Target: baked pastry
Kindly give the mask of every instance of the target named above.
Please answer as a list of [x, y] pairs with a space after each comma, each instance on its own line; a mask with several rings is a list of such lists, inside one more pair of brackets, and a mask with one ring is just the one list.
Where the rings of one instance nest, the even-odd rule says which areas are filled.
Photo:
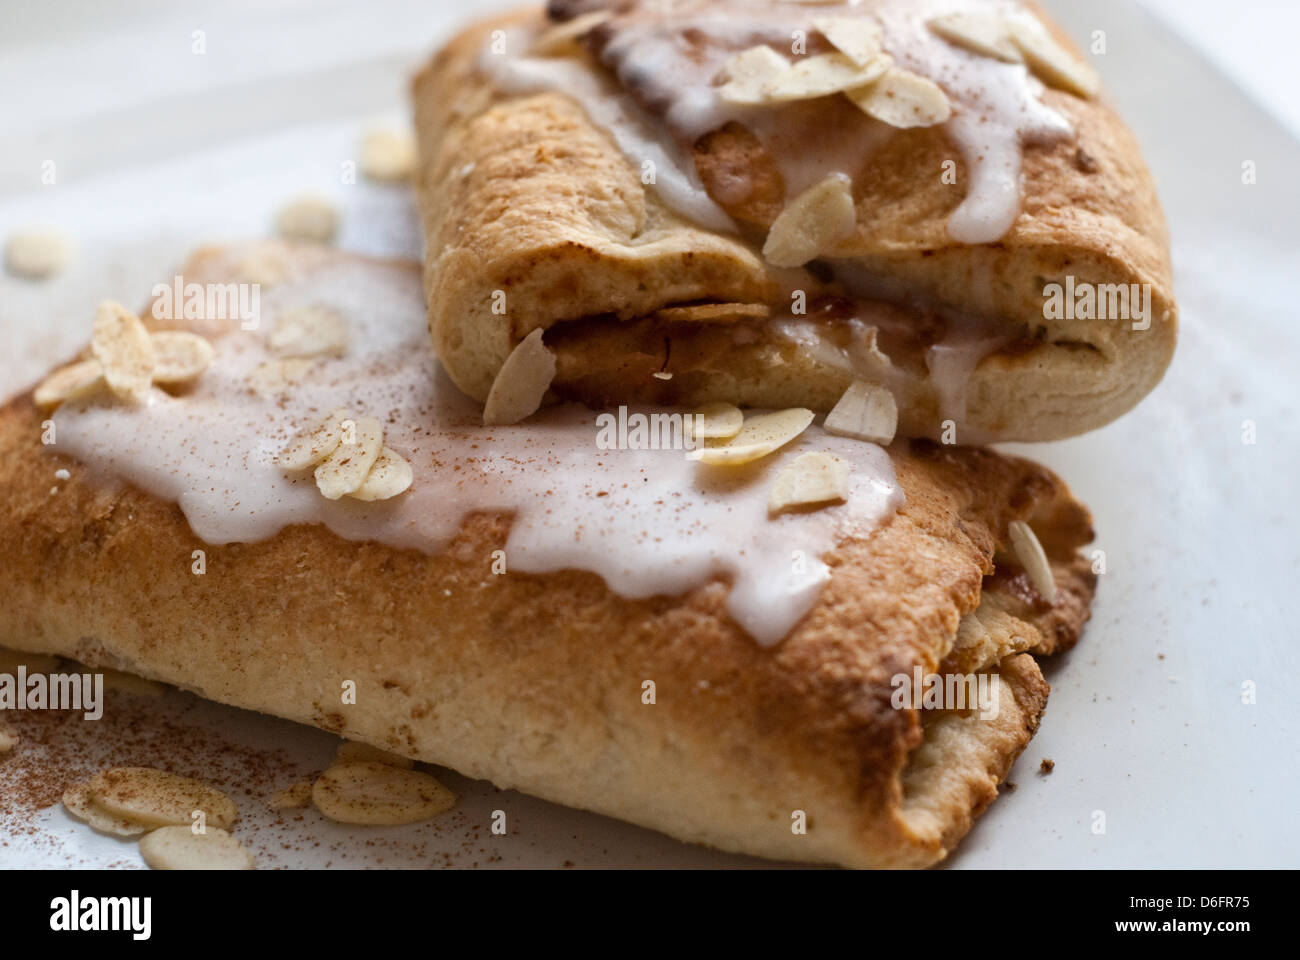
[[1135, 142], [1079, 54], [1035, 4], [998, 0], [728, 3], [722, 0], [551, 0], [548, 14], [537, 7], [469, 28], [440, 51], [413, 84], [421, 162], [417, 185], [427, 243], [425, 268], [431, 335], [454, 382], [482, 402], [512, 347], [539, 328], [557, 359], [556, 394], [598, 406], [613, 401], [694, 405], [709, 402], [829, 410], [855, 378], [885, 385], [896, 396], [902, 434], [966, 443], [1059, 439], [1104, 425], [1130, 409], [1157, 384], [1172, 357], [1176, 324], [1166, 229], [1150, 175]]
[[[1036, 728], [1049, 691], [1034, 658], [1073, 645], [1087, 616], [1095, 579], [1080, 549], [1091, 537], [1089, 514], [1047, 469], [990, 452], [901, 439], [885, 449], [809, 427], [770, 455], [743, 466], [709, 466], [675, 450], [599, 449], [596, 414], [575, 405], [552, 407], [517, 427], [482, 427], [478, 407], [450, 385], [429, 348], [418, 264], [373, 261], [320, 249], [263, 245], [200, 252], [144, 314], [145, 335], [121, 306], [100, 307], [91, 354], [0, 408], [0, 575], [6, 586], [0, 631], [5, 644], [138, 673], [225, 703], [289, 718], [546, 798], [630, 820], [696, 842], [768, 857], [859, 866], [920, 866], [940, 860], [965, 833]], [[771, 483], [803, 455], [830, 452], [852, 471], [840, 502], [768, 513]], [[968, 703], [893, 699], [928, 675], [960, 679], [992, 698]], [[355, 437], [326, 444], [313, 424], [344, 407]], [[364, 482], [339, 483], [368, 450]], [[251, 277], [261, 282], [259, 303], [239, 299]]]

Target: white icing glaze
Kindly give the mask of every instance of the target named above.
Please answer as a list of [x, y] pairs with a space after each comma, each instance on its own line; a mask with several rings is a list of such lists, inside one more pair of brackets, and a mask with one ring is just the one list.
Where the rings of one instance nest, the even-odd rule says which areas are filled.
[[[719, 576], [730, 580], [729, 611], [763, 645], [780, 641], [811, 606], [830, 573], [821, 559], [842, 536], [867, 534], [902, 504], [889, 456], [879, 447], [825, 434], [815, 426], [778, 453], [746, 468], [713, 468], [688, 461], [683, 450], [598, 450], [596, 413], [572, 404], [548, 409], [518, 427], [479, 427], [479, 409], [452, 386], [431, 351], [417, 270], [339, 259], [262, 292], [262, 317], [310, 304], [328, 305], [349, 321], [349, 355], [328, 361], [276, 402], [250, 393], [245, 376], [269, 357], [262, 334], [234, 329], [214, 339], [215, 361], [189, 392], [176, 397], [155, 389], [142, 407], [85, 400], [56, 410], [57, 450], [179, 505], [195, 534], [209, 544], [262, 541], [290, 524], [322, 524], [342, 537], [434, 553], [444, 548], [471, 512], [513, 513], [506, 553], [510, 572], [592, 571], [622, 596], [678, 595]], [[326, 501], [309, 476], [286, 477], [274, 458], [292, 436], [338, 406], [385, 422], [385, 443], [411, 461], [416, 479], [409, 492], [386, 502]], [[807, 450], [827, 450], [852, 463], [851, 495], [845, 504], [769, 519], [766, 506], [771, 482], [782, 465]], [[490, 576], [491, 557], [480, 557], [484, 578]]]
[[[949, 235], [957, 242], [972, 244], [996, 242], [1010, 229], [1020, 211], [1022, 145], [1071, 137], [1074, 129], [1066, 118], [1040, 101], [1044, 87], [1024, 66], [974, 54], [935, 35], [925, 24], [935, 16], [972, 9], [1023, 19], [1029, 14], [1009, 0], [859, 0], [817, 5], [747, 0], [642, 0], [610, 22], [602, 57], [626, 89], [657, 111], [678, 140], [686, 145], [733, 120], [743, 123], [767, 145], [785, 177], [789, 197], [836, 171], [854, 176], [869, 153], [895, 131], [863, 114], [847, 125], [819, 123], [811, 102], [778, 107], [729, 105], [717, 96], [717, 79], [727, 60], [741, 50], [764, 42], [788, 57], [796, 29], [814, 38], [813, 17], [873, 15], [882, 26], [885, 49], [901, 67], [934, 80], [945, 90], [955, 109], [944, 130], [963, 157], [967, 173], [967, 195], [949, 221]], [[638, 163], [643, 157], [636, 139], [608, 109], [599, 114], [589, 101], [590, 84], [579, 90], [568, 74], [551, 88], [574, 93]], [[680, 150], [672, 156], [679, 166], [660, 191], [684, 179], [698, 184], [694, 169]]]

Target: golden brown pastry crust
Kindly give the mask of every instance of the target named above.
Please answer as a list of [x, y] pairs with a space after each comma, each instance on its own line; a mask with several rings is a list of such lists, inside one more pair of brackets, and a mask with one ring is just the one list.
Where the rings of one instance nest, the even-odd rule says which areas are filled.
[[[1092, 102], [1049, 89], [1044, 100], [1074, 123], [1077, 140], [1025, 149], [1023, 212], [999, 243], [968, 247], [947, 238], [946, 221], [966, 194], [962, 158], [938, 128], [900, 132], [867, 160], [855, 183], [859, 230], [833, 253], [914, 296], [1025, 326], [1040, 340], [1034, 349], [989, 356], [971, 378], [968, 413], [969, 424], [997, 439], [1048, 440], [1085, 432], [1121, 416], [1156, 386], [1171, 358], [1177, 331], [1166, 230], [1153, 182], [1133, 137], [1104, 96]], [[427, 243], [426, 280], [432, 335], [452, 377], [468, 394], [482, 400], [509, 349], [532, 330], [593, 317], [628, 322], [682, 302], [773, 303], [782, 289], [748, 242], [686, 224], [664, 207], [606, 133], [589, 119], [579, 103], [559, 93], [507, 96], [480, 70], [480, 54], [492, 29], [540, 23], [540, 12], [526, 11], [471, 28], [450, 42], [415, 80], [414, 93], [421, 160], [418, 185]], [[849, 374], [797, 353], [791, 345], [736, 345], [701, 376], [668, 363], [673, 380], [629, 377], [620, 401], [693, 404], [721, 400], [759, 406], [801, 405], [826, 411], [852, 380]], [[1050, 320], [1043, 318], [1044, 287], [1071, 275], [1091, 284], [1150, 284], [1150, 330], [1132, 330], [1129, 320]], [[569, 369], [587, 371], [587, 383], [556, 381], [564, 393], [594, 402], [606, 399], [600, 386], [626, 375], [607, 339], [588, 345], [569, 343]], [[734, 155], [759, 149], [750, 141], [705, 136], [695, 146], [697, 164], [707, 181], [712, 164], [725, 162], [762, 170], [762, 157]], [[906, 434], [935, 436], [941, 413], [938, 394], [929, 388], [903, 399], [900, 426]], [[768, 190], [753, 208], [732, 211], [741, 219], [767, 227], [778, 208]], [[945, 187], [934, 174], [949, 159], [958, 164], [958, 184]], [[507, 296], [508, 317], [492, 314], [494, 291]], [[696, 334], [678, 331], [682, 356], [689, 356]]]
[[[944, 857], [984, 806], [1039, 722], [1048, 688], [1028, 651], [1073, 642], [1085, 621], [1095, 579], [1073, 559], [1091, 535], [1089, 516], [1055, 475], [1037, 465], [983, 451], [898, 442], [891, 451], [908, 503], [899, 515], [868, 538], [843, 542], [827, 559], [834, 573], [814, 609], [778, 647], [763, 650], [726, 616], [726, 583], [706, 583], [686, 596], [623, 600], [590, 573], [492, 576], [490, 558], [506, 541], [509, 517], [473, 515], [450, 546], [438, 556], [343, 540], [320, 527], [291, 527], [265, 542], [212, 546], [195, 538], [178, 507], [91, 471], [40, 442], [43, 419], [28, 393], [0, 408], [0, 569], [7, 600], [0, 608], [0, 642], [19, 649], [56, 653], [173, 683], [219, 701], [298, 720], [550, 799], [630, 820], [690, 840], [763, 856], [861, 866], [920, 866]], [[995, 719], [892, 709], [890, 678], [919, 666], [927, 673], [946, 666], [998, 673], [1002, 707]], [[1055, 566], [1061, 602], [1011, 596], [991, 577], [995, 553], [1015, 518], [1035, 524]], [[964, 626], [964, 650], [950, 660], [962, 620], [977, 613], [988, 627]], [[793, 810], [808, 812], [808, 835], [791, 834]], [[206, 551], [206, 574], [192, 573], [192, 551]], [[356, 705], [341, 704], [342, 683], [356, 683]], [[644, 680], [656, 683], [657, 703], [641, 703]], [[72, 475], [50, 490], [60, 467]]]

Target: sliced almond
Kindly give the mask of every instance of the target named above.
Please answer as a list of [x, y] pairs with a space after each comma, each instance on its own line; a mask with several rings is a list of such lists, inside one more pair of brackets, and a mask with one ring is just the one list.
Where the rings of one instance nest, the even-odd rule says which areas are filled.
[[397, 183], [411, 179], [417, 164], [417, 149], [414, 137], [408, 130], [375, 129], [368, 133], [362, 143], [360, 166], [363, 174], [370, 180], [385, 183]]
[[856, 224], [856, 212], [851, 191], [851, 182], [846, 175], [835, 173], [798, 195], [782, 212], [773, 223], [763, 249], [763, 255], [769, 263], [779, 267], [799, 267], [829, 251], [834, 245], [851, 234]]
[[613, 12], [608, 10], [598, 10], [580, 15], [564, 22], [550, 27], [542, 32], [533, 44], [531, 52], [536, 56], [551, 57], [571, 54], [578, 49], [578, 41], [613, 16]]
[[235, 270], [241, 281], [270, 288], [284, 281], [288, 277], [289, 269], [284, 258], [278, 253], [266, 250], [259, 250], [240, 261], [236, 266]]
[[355, 418], [352, 440], [350, 444], [346, 421], [344, 421], [341, 442], [316, 468], [314, 475], [318, 489], [328, 499], [335, 500], [360, 489], [382, 451], [383, 427], [377, 419], [369, 417]]
[[295, 385], [303, 380], [311, 369], [316, 365], [317, 361], [309, 358], [284, 358], [261, 363], [249, 373], [246, 379], [250, 390], [255, 394], [265, 399], [272, 399], [288, 391]]
[[102, 301], [98, 307], [92, 334], [92, 351], [102, 368], [105, 380], [110, 388], [117, 396], [137, 401], [143, 400], [148, 395], [155, 363], [154, 354], [147, 329], [137, 316], [119, 304], [111, 301]]
[[399, 495], [409, 489], [413, 481], [413, 470], [408, 461], [399, 454], [387, 447], [383, 447], [361, 486], [347, 495], [357, 500], [368, 501], [386, 500]]
[[110, 814], [102, 809], [95, 803], [89, 782], [84, 782], [68, 787], [62, 795], [63, 806], [73, 816], [85, 822], [93, 828], [102, 832], [124, 837], [137, 836], [146, 832], [148, 827], [128, 819]]
[[345, 741], [338, 746], [333, 766], [351, 763], [378, 763], [405, 769], [412, 769], [414, 760], [361, 742]]
[[867, 66], [883, 53], [883, 35], [879, 24], [870, 18], [860, 17], [818, 17], [813, 19], [813, 26], [840, 51], [860, 66]]
[[1044, 28], [1036, 24], [1014, 20], [1009, 23], [1012, 40], [1023, 56], [1030, 69], [1041, 79], [1048, 84], [1086, 99], [1095, 97], [1100, 88], [1100, 78], [1091, 67], [1077, 59], [1065, 48], [1055, 41]]
[[933, 126], [947, 121], [951, 115], [951, 105], [943, 90], [927, 78], [898, 68], [891, 68], [878, 81], [867, 87], [846, 93], [850, 100], [864, 112], [896, 128], [903, 129]]
[[343, 356], [347, 348], [347, 324], [340, 314], [327, 307], [312, 305], [285, 311], [276, 317], [268, 339], [268, 344], [273, 352], [289, 357], [304, 358], [323, 356]]
[[214, 827], [207, 828], [203, 834], [196, 834], [187, 826], [168, 826], [150, 832], [139, 841], [141, 855], [148, 867], [159, 870], [251, 870], [255, 868], [254, 858], [240, 843], [225, 830]]
[[769, 500], [769, 508], [772, 513], [777, 513], [787, 508], [847, 500], [849, 492], [850, 464], [826, 452], [810, 452], [801, 455], [779, 473], [772, 487]]
[[337, 231], [338, 223], [338, 214], [334, 205], [325, 197], [313, 194], [307, 194], [294, 199], [281, 208], [277, 216], [277, 228], [281, 236], [293, 240], [307, 243], [326, 244], [332, 241]]
[[103, 381], [102, 367], [97, 360], [86, 360], [63, 367], [50, 374], [34, 391], [33, 400], [39, 406], [46, 409], [53, 408], [66, 401], [88, 393]]
[[58, 272], [66, 263], [70, 254], [70, 245], [65, 235], [55, 230], [34, 229], [15, 232], [9, 237], [5, 249], [6, 266], [12, 274], [30, 279], [44, 279]]
[[556, 358], [543, 344], [542, 331], [538, 329], [533, 331], [518, 344], [504, 362], [490, 390], [483, 412], [483, 424], [487, 426], [515, 424], [537, 412], [556, 372]]
[[743, 411], [731, 403], [718, 402], [705, 405], [695, 411], [695, 415], [687, 420], [693, 437], [700, 440], [713, 439], [724, 439], [734, 437], [742, 428], [744, 421]]
[[791, 69], [790, 62], [768, 46], [754, 46], [731, 57], [724, 66], [723, 75], [727, 82], [718, 89], [718, 95], [723, 102], [741, 105], [756, 105], [769, 102], [770, 98], [766, 92], [770, 84]]
[[729, 303], [716, 303], [714, 304], [697, 304], [662, 308], [653, 314], [656, 319], [666, 322], [706, 324], [728, 324], [750, 319], [765, 319], [770, 316], [771, 310], [767, 305], [761, 304]]
[[110, 815], [148, 827], [175, 825], [190, 826], [196, 811], [203, 811], [208, 827], [229, 828], [238, 818], [238, 811], [233, 801], [222, 792], [199, 781], [168, 772], [144, 767], [118, 767], [102, 772], [91, 779], [89, 785], [92, 798], [99, 808]]
[[892, 392], [881, 386], [856, 380], [846, 391], [826, 418], [824, 429], [829, 433], [884, 445], [891, 443], [896, 433], [898, 411]]
[[1023, 59], [1019, 50], [1011, 39], [1009, 26], [1002, 18], [992, 14], [976, 12], [960, 12], [937, 17], [928, 21], [929, 28], [940, 37], [977, 54], [1002, 60], [1011, 63], [1020, 63]]
[[154, 383], [167, 384], [182, 383], [196, 378], [211, 364], [214, 353], [212, 346], [204, 337], [185, 331], [164, 331], [151, 334], [150, 340], [155, 356], [153, 379]]
[[892, 59], [883, 54], [863, 66], [842, 53], [829, 53], [807, 57], [798, 61], [788, 70], [774, 77], [764, 85], [763, 91], [768, 101], [777, 103], [812, 99], [835, 94], [867, 85], [882, 76], [892, 63]]
[[1045, 551], [1031, 527], [1023, 521], [1012, 521], [1008, 527], [1008, 533], [1014, 551], [1035, 589], [1046, 602], [1053, 605], [1056, 601], [1056, 587], [1053, 574]]
[[811, 411], [801, 408], [792, 408], [786, 410], [753, 416], [746, 420], [740, 430], [730, 439], [689, 452], [688, 459], [697, 460], [710, 465], [738, 465], [755, 461], [772, 453], [800, 435], [811, 423], [814, 417]]
[[292, 809], [300, 809], [309, 806], [311, 801], [312, 780], [301, 780], [286, 788], [276, 792], [270, 799], [270, 806], [273, 810]]
[[325, 771], [313, 786], [312, 799], [318, 810], [327, 817], [340, 823], [378, 825], [401, 825], [425, 820], [451, 809], [456, 797], [434, 778], [424, 773], [372, 762], [340, 764]]
[[320, 463], [336, 451], [342, 440], [342, 423], [350, 417], [347, 409], [339, 408], [330, 413], [324, 420], [295, 437], [280, 454], [277, 461], [282, 469], [290, 471], [302, 470]]

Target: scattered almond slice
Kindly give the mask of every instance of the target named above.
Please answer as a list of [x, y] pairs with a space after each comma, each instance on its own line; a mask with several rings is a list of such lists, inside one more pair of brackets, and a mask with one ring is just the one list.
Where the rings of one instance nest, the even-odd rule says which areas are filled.
[[298, 435], [285, 448], [278, 457], [278, 463], [281, 468], [288, 471], [302, 470], [320, 463], [336, 451], [342, 440], [342, 424], [349, 416], [347, 409], [339, 408], [330, 413], [322, 422]]
[[549, 27], [538, 36], [531, 49], [533, 55], [547, 57], [564, 55], [574, 52], [580, 39], [613, 16], [613, 12], [608, 10], [599, 10], [580, 15], [562, 23]]
[[810, 452], [801, 455], [779, 473], [772, 487], [769, 500], [769, 511], [777, 514], [786, 508], [846, 500], [849, 495], [849, 464], [826, 452]]
[[772, 78], [763, 88], [767, 102], [779, 103], [819, 98], [858, 88], [874, 82], [893, 64], [891, 58], [882, 54], [866, 65], [860, 65], [842, 53], [829, 53], [807, 57], [797, 62], [788, 70]]
[[739, 53], [730, 58], [724, 67], [723, 75], [728, 81], [718, 89], [718, 95], [723, 102], [741, 105], [756, 105], [769, 102], [770, 98], [765, 91], [777, 78], [791, 69], [790, 62], [768, 46], [755, 46]]
[[1040, 26], [1013, 20], [1009, 24], [1012, 41], [1020, 51], [1031, 70], [1041, 79], [1050, 85], [1087, 99], [1094, 98], [1100, 89], [1100, 78], [1091, 67], [1075, 58], [1069, 51], [1058, 43]]
[[139, 841], [141, 855], [148, 867], [159, 870], [251, 870], [255, 868], [254, 858], [236, 839], [223, 829], [211, 827], [201, 834], [196, 834], [187, 826], [167, 826], [150, 832]]
[[19, 740], [18, 735], [8, 723], [2, 718], [0, 718], [0, 754], [11, 751], [17, 744]]
[[697, 460], [710, 465], [738, 465], [755, 461], [772, 453], [800, 435], [811, 423], [814, 418], [812, 411], [801, 408], [792, 408], [787, 410], [757, 415], [749, 418], [735, 435], [722, 443], [695, 450], [687, 454], [689, 460]]
[[12, 274], [30, 279], [45, 279], [62, 269], [70, 256], [70, 245], [65, 235], [55, 230], [33, 229], [18, 231], [10, 236], [5, 246], [5, 259], [7, 268]]
[[234, 269], [242, 281], [260, 286], [271, 287], [283, 282], [288, 274], [288, 267], [284, 259], [277, 253], [266, 251], [260, 251], [240, 261]]
[[277, 228], [280, 235], [288, 239], [307, 243], [328, 244], [333, 240], [338, 228], [338, 214], [334, 205], [325, 197], [308, 193], [295, 199], [281, 208], [277, 216]]
[[410, 770], [413, 766], [412, 759], [361, 742], [345, 741], [338, 746], [333, 766], [351, 763], [365, 763], [372, 762]]
[[537, 411], [555, 375], [556, 359], [543, 343], [541, 329], [533, 331], [520, 342], [506, 359], [491, 388], [484, 407], [483, 422], [485, 426], [510, 425], [520, 422]]
[[347, 495], [360, 501], [373, 501], [386, 500], [399, 495], [409, 489], [413, 481], [413, 471], [408, 461], [399, 454], [387, 447], [383, 447], [361, 486]]
[[763, 257], [777, 267], [799, 267], [814, 259], [851, 234], [856, 224], [856, 212], [851, 191], [851, 182], [847, 176], [838, 173], [830, 175], [794, 198], [773, 223], [763, 249]]
[[67, 787], [62, 796], [62, 804], [71, 815], [85, 822], [93, 828], [102, 832], [124, 837], [137, 836], [146, 832], [148, 827], [104, 811], [95, 803], [88, 781]]
[[316, 364], [317, 360], [306, 358], [285, 358], [261, 363], [249, 373], [246, 379], [250, 390], [255, 394], [265, 399], [272, 399], [288, 391], [295, 385], [303, 380], [307, 374]]
[[45, 654], [29, 653], [0, 647], [0, 673], [16, 675], [19, 666], [24, 666], [29, 674], [38, 673], [50, 673], [61, 669], [63, 661], [57, 657]]
[[1053, 605], [1056, 601], [1056, 587], [1053, 574], [1046, 553], [1031, 527], [1023, 521], [1012, 521], [1008, 527], [1008, 532], [1014, 551], [1035, 589], [1046, 602]]
[[[734, 437], [742, 428], [744, 421], [743, 412], [733, 404], [722, 402], [705, 404], [695, 412], [695, 416], [688, 419], [692, 436], [698, 440], [715, 439], [724, 439]], [[701, 425], [696, 428], [697, 417], [703, 417]]]
[[362, 144], [360, 165], [363, 174], [370, 180], [385, 183], [398, 183], [412, 179], [417, 163], [417, 149], [415, 140], [411, 132], [386, 129], [374, 129], [366, 135]]
[[341, 823], [376, 825], [401, 825], [428, 819], [451, 809], [456, 797], [434, 778], [425, 773], [372, 762], [358, 762], [331, 767], [316, 780], [312, 792], [313, 803], [324, 816]]
[[687, 305], [661, 308], [652, 315], [657, 319], [666, 322], [674, 322], [708, 324], [727, 324], [749, 319], [765, 319], [770, 316], [771, 310], [767, 305], [761, 304], [729, 303]]
[[297, 358], [308, 358], [326, 355], [343, 356], [347, 347], [347, 324], [337, 312], [327, 307], [313, 305], [289, 310], [277, 316], [268, 338], [268, 343], [272, 351], [285, 356]]
[[303, 809], [311, 804], [312, 780], [301, 780], [284, 789], [276, 792], [270, 799], [270, 806], [272, 810], [293, 809]]
[[229, 828], [238, 818], [238, 811], [233, 801], [222, 792], [199, 781], [164, 771], [143, 767], [118, 767], [101, 772], [89, 781], [90, 794], [96, 806], [107, 814], [147, 827], [175, 825], [191, 826], [194, 811], [204, 811], [207, 827]]
[[66, 401], [88, 393], [103, 381], [103, 371], [99, 362], [92, 359], [71, 364], [53, 372], [34, 391], [33, 399], [38, 406], [47, 409], [53, 408]]
[[91, 346], [95, 358], [102, 368], [105, 381], [116, 396], [138, 401], [143, 400], [149, 392], [155, 363], [154, 353], [147, 329], [137, 316], [119, 304], [111, 301], [102, 301], [98, 307], [94, 323]]
[[813, 26], [842, 53], [862, 67], [869, 66], [883, 51], [883, 33], [878, 23], [866, 17], [818, 17], [813, 19]]
[[846, 92], [849, 99], [864, 112], [896, 128], [903, 129], [933, 126], [947, 121], [951, 115], [951, 105], [943, 90], [927, 78], [898, 68], [891, 68], [875, 83], [862, 89]]
[[315, 469], [316, 484], [322, 495], [331, 500], [336, 500], [347, 494], [354, 493], [363, 485], [382, 450], [383, 426], [377, 419], [369, 417], [355, 418], [352, 443], [348, 443], [347, 421], [343, 422], [341, 442]]
[[846, 391], [826, 418], [824, 429], [829, 433], [884, 445], [891, 443], [895, 435], [897, 427], [897, 406], [892, 393], [884, 387], [856, 380]]
[[944, 39], [977, 54], [1002, 60], [1009, 63], [1018, 63], [1024, 61], [1019, 50], [1012, 40], [1008, 26], [1002, 18], [988, 13], [972, 12], [958, 12], [934, 18], [927, 24], [932, 31]]
[[196, 378], [211, 364], [214, 353], [211, 344], [201, 336], [186, 331], [164, 331], [151, 334], [149, 339], [155, 356], [155, 365], [152, 378], [154, 383], [165, 384], [182, 383]]

